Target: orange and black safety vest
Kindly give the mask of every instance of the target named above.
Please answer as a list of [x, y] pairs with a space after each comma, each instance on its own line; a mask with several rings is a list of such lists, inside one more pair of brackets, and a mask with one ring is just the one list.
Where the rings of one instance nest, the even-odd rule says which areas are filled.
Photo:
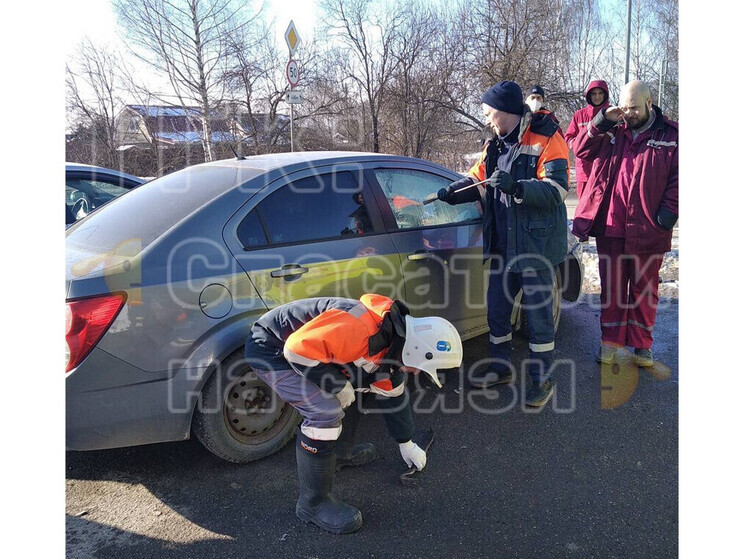
[[[569, 187], [569, 151], [556, 122], [548, 115], [543, 112], [532, 113], [527, 109], [521, 120], [517, 145], [513, 149], [510, 161], [510, 173], [513, 179], [521, 182], [521, 196], [507, 197], [488, 184], [465, 190], [451, 197], [452, 203], [459, 203], [480, 198], [484, 209], [483, 228], [484, 258], [503, 256], [510, 271], [519, 271], [552, 267], [565, 260], [567, 251], [567, 215], [564, 203]], [[481, 157], [467, 173], [474, 183], [492, 176], [496, 168], [501, 139], [495, 137], [485, 142]], [[507, 207], [505, 214], [506, 224], [499, 224], [506, 231], [507, 245], [504, 255], [498, 248], [494, 206], [501, 203]]]
[[[277, 307], [263, 316], [254, 324], [245, 353], [250, 365], [261, 370], [273, 369], [280, 370], [291, 368], [315, 382], [328, 373], [338, 378], [350, 378], [351, 372], [358, 369], [368, 373], [375, 373], [380, 371], [388, 353], [397, 337], [390, 322], [384, 320], [394, 302], [390, 298], [375, 294], [365, 294], [359, 300], [337, 297], [313, 298], [299, 300]], [[394, 388], [389, 378], [385, 376], [371, 384], [371, 390], [386, 396], [398, 396], [403, 390], [403, 386]]]
[[398, 358], [404, 339], [396, 331], [392, 314], [409, 312], [400, 302], [378, 294], [365, 294], [359, 300], [337, 297], [312, 298], [299, 300], [279, 306], [263, 315], [252, 327], [245, 348], [245, 357], [254, 370], [292, 371], [304, 376], [327, 392], [334, 393], [349, 380], [357, 392], [372, 392], [378, 407], [387, 411], [383, 414], [390, 436], [400, 442], [410, 440], [413, 432], [413, 421], [405, 390], [407, 376], [391, 361]]

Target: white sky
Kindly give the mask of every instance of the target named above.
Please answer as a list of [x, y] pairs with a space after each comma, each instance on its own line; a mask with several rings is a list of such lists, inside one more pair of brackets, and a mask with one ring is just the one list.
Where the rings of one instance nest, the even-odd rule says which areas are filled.
[[[123, 47], [119, 37], [119, 29], [110, 0], [67, 0], [66, 5], [66, 15], [64, 39], [65, 54], [69, 55], [84, 37], [88, 37], [95, 43]], [[279, 44], [285, 48], [284, 34], [291, 19], [294, 21], [302, 42], [311, 40], [316, 20], [316, 8], [317, 0], [265, 0], [265, 18], [268, 23], [274, 20], [275, 33]], [[259, 1], [249, 1], [250, 7], [257, 9]]]
[[[63, 35], [65, 59], [68, 61], [81, 41], [86, 38], [90, 39], [94, 45], [111, 48], [120, 52], [128, 63], [152, 90], [169, 95], [172, 89], [166, 78], [158, 75], [146, 64], [128, 53], [127, 45], [121, 38], [121, 32], [111, 0], [69, 0], [69, 6], [65, 11], [65, 31]], [[301, 48], [304, 43], [310, 44], [316, 22], [316, 8], [317, 0], [264, 0], [263, 18], [274, 30], [276, 40], [281, 52], [286, 52], [285, 31], [292, 20], [301, 39]], [[261, 4], [259, 0], [250, 0], [246, 3], [252, 11], [258, 10]], [[125, 99], [125, 102], [137, 102], [137, 99]]]

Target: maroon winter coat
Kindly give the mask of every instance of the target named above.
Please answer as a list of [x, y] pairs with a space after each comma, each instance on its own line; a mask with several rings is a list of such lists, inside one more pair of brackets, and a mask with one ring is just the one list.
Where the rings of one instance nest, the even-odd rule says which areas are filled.
[[583, 241], [590, 236], [604, 236], [606, 215], [601, 215], [600, 208], [608, 206], [608, 201], [614, 189], [623, 158], [630, 157], [634, 158], [633, 177], [628, 204], [628, 212], [625, 227], [625, 254], [663, 253], [671, 249], [672, 229], [678, 217], [678, 123], [670, 120], [663, 115], [658, 107], [653, 106], [657, 117], [650, 129], [642, 133], [637, 143], [632, 146], [632, 133], [624, 122], [604, 132], [604, 125], [608, 126], [611, 122], [598, 115], [588, 126], [586, 132], [577, 136], [575, 143], [576, 156], [592, 164], [591, 171], [585, 191], [578, 204], [573, 222], [573, 233]]
[[[603, 80], [594, 80], [589, 83], [585, 91], [587, 106], [575, 112], [571, 121], [565, 134], [565, 139], [569, 147], [576, 153], [575, 143], [576, 138], [581, 130], [585, 131], [588, 124], [601, 109], [609, 106], [609, 96], [607, 83]], [[578, 158], [577, 153], [575, 158], [576, 178], [576, 182], [586, 182], [591, 169], [591, 163]], [[605, 99], [599, 106], [592, 106], [590, 99], [590, 91], [595, 88], [601, 88], [605, 93]]]

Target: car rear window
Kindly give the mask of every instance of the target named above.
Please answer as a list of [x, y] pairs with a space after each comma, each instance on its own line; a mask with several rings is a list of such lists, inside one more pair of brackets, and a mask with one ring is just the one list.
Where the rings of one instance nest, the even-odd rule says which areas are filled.
[[196, 210], [233, 187], [244, 183], [264, 171], [255, 169], [221, 166], [195, 166], [156, 179], [118, 197], [69, 228], [66, 233], [68, 246], [114, 254], [123, 243], [131, 245], [135, 240], [142, 251], [163, 233]]
[[246, 250], [264, 246], [268, 243], [262, 226], [266, 229], [270, 245], [281, 245], [311, 242], [318, 240], [374, 234], [375, 230], [367, 207], [363, 176], [347, 171], [336, 171], [297, 179], [268, 195], [240, 224], [237, 231], [239, 239]]

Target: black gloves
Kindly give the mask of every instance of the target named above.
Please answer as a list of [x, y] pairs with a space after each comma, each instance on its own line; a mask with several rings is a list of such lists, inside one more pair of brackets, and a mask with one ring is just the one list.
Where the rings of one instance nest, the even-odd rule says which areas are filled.
[[592, 121], [592, 125], [596, 127], [600, 132], [604, 133], [610, 130], [616, 126], [618, 123], [606, 118], [605, 113], [606, 109], [601, 109], [595, 116]]
[[658, 210], [655, 217], [656, 223], [661, 227], [667, 230], [672, 230], [676, 223], [678, 218], [675, 214], [666, 208], [661, 206]]
[[509, 173], [498, 169], [497, 168], [489, 179], [489, 184], [495, 188], [508, 195], [515, 195], [518, 184]]
[[456, 194], [457, 199], [463, 195], [455, 192], [469, 185], [473, 184], [474, 180], [468, 176], [452, 183], [446, 188], [441, 188], [437, 194], [437, 199], [452, 205], [459, 202], [454, 199], [453, 195]]

